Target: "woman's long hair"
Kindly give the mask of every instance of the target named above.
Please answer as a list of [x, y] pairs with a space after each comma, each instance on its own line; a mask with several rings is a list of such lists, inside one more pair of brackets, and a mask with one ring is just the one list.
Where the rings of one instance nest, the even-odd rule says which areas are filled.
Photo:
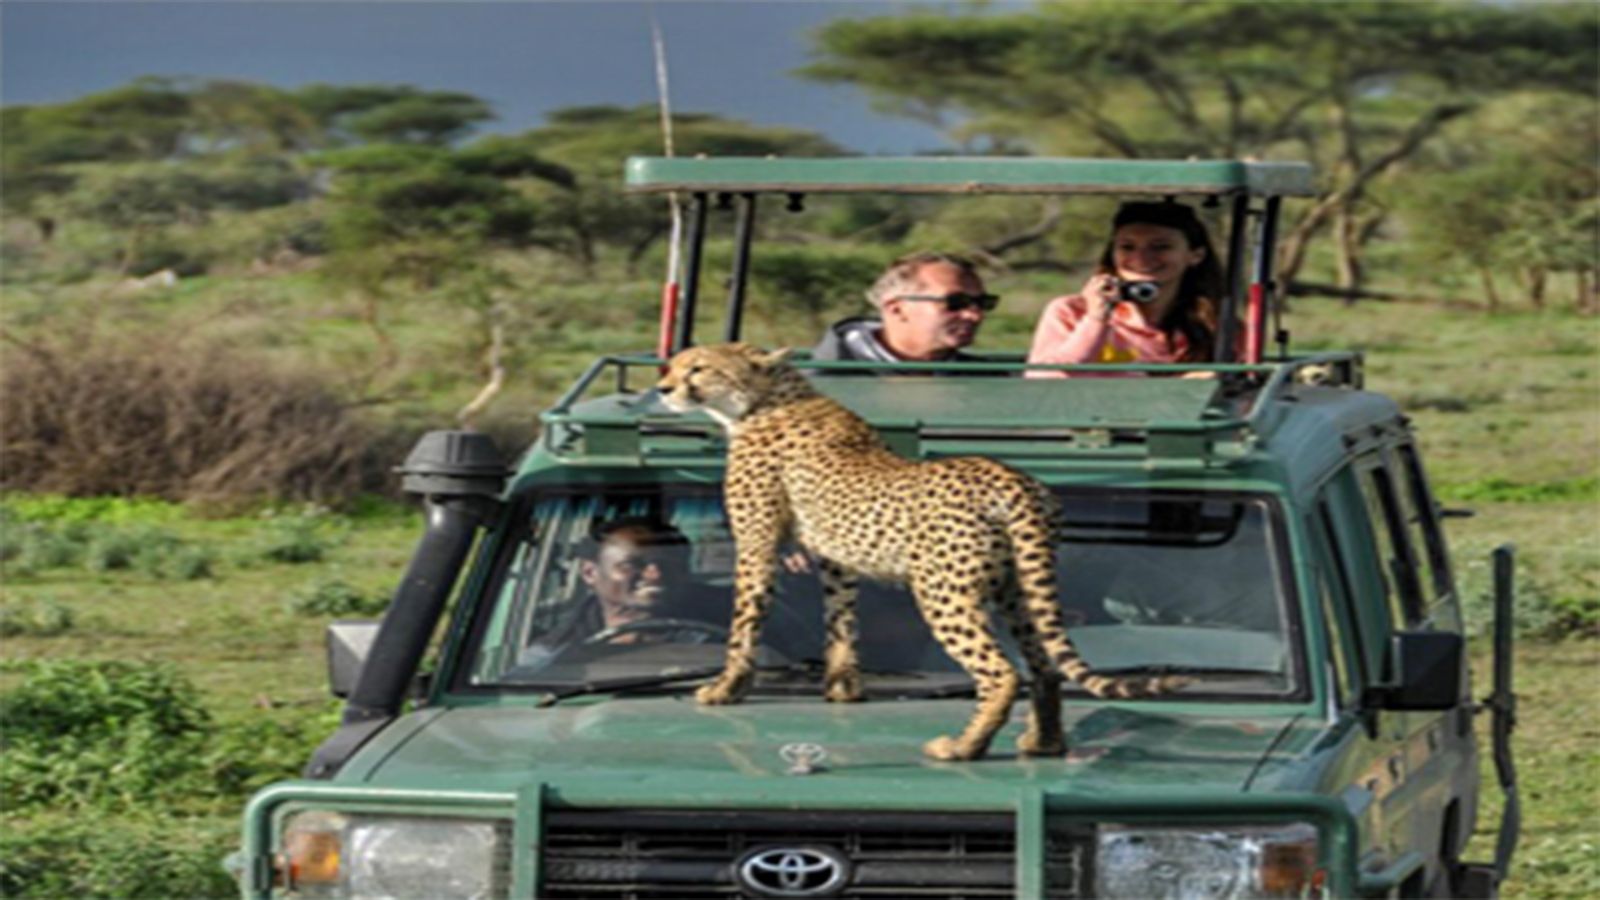
[[1115, 231], [1126, 225], [1145, 224], [1171, 228], [1181, 232], [1191, 248], [1202, 248], [1206, 252], [1200, 262], [1187, 268], [1180, 284], [1176, 301], [1158, 326], [1166, 336], [1169, 348], [1174, 345], [1174, 335], [1182, 335], [1185, 341], [1184, 362], [1205, 362], [1213, 359], [1225, 285], [1222, 270], [1207, 230], [1192, 208], [1179, 203], [1136, 201], [1122, 204], [1114, 218], [1112, 232], [1101, 258], [1100, 269], [1103, 274], [1116, 274], [1114, 259]]

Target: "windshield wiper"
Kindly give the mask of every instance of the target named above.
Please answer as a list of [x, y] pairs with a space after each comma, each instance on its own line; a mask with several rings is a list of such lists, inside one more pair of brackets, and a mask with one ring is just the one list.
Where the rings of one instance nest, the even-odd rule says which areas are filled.
[[[544, 708], [574, 697], [597, 694], [631, 692], [704, 679], [720, 674], [725, 666], [718, 665], [666, 671], [651, 675], [622, 677], [589, 681], [557, 688], [542, 694], [536, 702], [536, 707]], [[797, 663], [755, 667], [756, 673], [762, 675], [790, 675], [818, 677], [822, 670], [820, 661], [807, 661]]]
[[552, 690], [541, 695], [534, 705], [539, 708], [550, 707], [564, 700], [586, 695], [632, 691], [664, 686], [707, 678], [722, 673], [724, 666], [718, 665], [668, 671], [652, 675], [622, 677], [584, 682]]
[[1166, 664], [1151, 664], [1145, 665], [1118, 667], [1095, 667], [1094, 674], [1114, 677], [1147, 675], [1152, 676], [1180, 675], [1187, 676], [1206, 676], [1210, 675], [1268, 677], [1278, 677], [1283, 674], [1277, 670], [1215, 666], [1175, 665]]

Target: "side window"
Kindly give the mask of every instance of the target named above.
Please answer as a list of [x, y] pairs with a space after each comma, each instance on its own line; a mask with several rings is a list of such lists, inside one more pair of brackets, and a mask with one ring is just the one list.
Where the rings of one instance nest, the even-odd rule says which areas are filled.
[[1356, 697], [1349, 664], [1352, 647], [1348, 640], [1342, 609], [1347, 608], [1331, 584], [1326, 566], [1319, 568], [1318, 587], [1323, 618], [1327, 628], [1330, 658], [1339, 705], [1345, 707], [1352, 704]]
[[1359, 483], [1377, 543], [1376, 549], [1381, 560], [1382, 574], [1387, 584], [1394, 624], [1399, 628], [1420, 623], [1427, 615], [1419, 584], [1417, 569], [1408, 539], [1405, 520], [1388, 470], [1379, 457], [1370, 457], [1359, 469]]
[[1416, 557], [1419, 579], [1429, 603], [1454, 593], [1454, 588], [1447, 549], [1437, 516], [1435, 503], [1429, 490], [1414, 446], [1406, 445], [1398, 449], [1398, 464], [1394, 469], [1399, 488], [1400, 501], [1406, 525]]
[[1327, 500], [1318, 503], [1317, 516], [1312, 525], [1318, 556], [1318, 587], [1323, 620], [1326, 626], [1336, 685], [1341, 706], [1350, 704], [1357, 695], [1356, 682], [1366, 680], [1363, 674], [1368, 668], [1362, 656], [1363, 649], [1350, 630], [1355, 613], [1350, 582], [1339, 548], [1332, 517]]
[[1319, 494], [1316, 508], [1329, 565], [1329, 580], [1335, 599], [1346, 605], [1345, 622], [1352, 632], [1348, 636], [1356, 648], [1355, 671], [1358, 682], [1371, 683], [1380, 677], [1389, 637], [1397, 626], [1391, 613], [1394, 592], [1384, 577], [1379, 541], [1359, 483], [1363, 473], [1347, 467], [1333, 476]]

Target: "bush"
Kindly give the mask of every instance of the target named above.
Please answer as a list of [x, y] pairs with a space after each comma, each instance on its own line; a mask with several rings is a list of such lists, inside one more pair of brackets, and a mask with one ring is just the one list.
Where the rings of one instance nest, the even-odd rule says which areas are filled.
[[122, 527], [88, 519], [23, 520], [8, 502], [3, 517], [5, 536], [0, 546], [0, 559], [6, 560], [8, 574], [21, 575], [81, 565], [95, 572], [137, 571], [158, 579], [195, 580], [213, 575], [214, 553], [207, 547], [190, 544], [166, 530], [145, 524]]
[[335, 541], [327, 532], [329, 527], [325, 508], [309, 507], [296, 514], [281, 514], [274, 512], [268, 514], [267, 543], [261, 555], [271, 562], [296, 564], [322, 561]]
[[51, 637], [70, 632], [77, 625], [77, 617], [73, 609], [54, 600], [46, 598], [29, 602], [0, 606], [0, 637]]
[[106, 661], [54, 660], [6, 664], [6, 669], [21, 674], [21, 681], [0, 695], [0, 734], [4, 735], [5, 753], [0, 758], [0, 803], [9, 815], [65, 808], [131, 814], [214, 812], [220, 806], [232, 814], [243, 797], [268, 783], [297, 775], [330, 723], [319, 720], [287, 725], [260, 718], [220, 726], [199, 702], [197, 689], [167, 666]]
[[204, 789], [201, 753], [210, 715], [200, 706], [195, 689], [168, 667], [148, 664], [57, 659], [14, 664], [25, 676], [18, 685], [6, 691], [0, 710], [0, 734], [4, 735], [6, 751], [0, 758], [0, 800], [8, 812], [41, 807], [149, 808], [151, 798], [168, 797]]
[[115, 898], [163, 900], [170, 898], [237, 898], [239, 888], [221, 866], [221, 860], [238, 846], [238, 826], [233, 818], [205, 821], [189, 820], [146, 814], [136, 818], [113, 821], [53, 817], [8, 825], [0, 831], [0, 898]]
[[335, 577], [318, 581], [304, 587], [294, 596], [289, 606], [290, 611], [301, 615], [337, 617], [344, 616], [376, 616], [384, 612], [390, 603], [387, 596], [369, 596], [343, 580]]
[[0, 453], [7, 459], [0, 488], [74, 496], [136, 496], [227, 505], [264, 500], [337, 500], [385, 487], [388, 480], [380, 461], [389, 457], [367, 426], [322, 385], [335, 379], [309, 372], [283, 374], [219, 347], [191, 348], [162, 335], [146, 335], [123, 344], [79, 338], [10, 352], [0, 377], [7, 413], [0, 421]]

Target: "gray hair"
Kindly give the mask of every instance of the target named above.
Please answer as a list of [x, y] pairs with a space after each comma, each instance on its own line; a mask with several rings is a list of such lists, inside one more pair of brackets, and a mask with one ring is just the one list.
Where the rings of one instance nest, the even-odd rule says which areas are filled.
[[951, 254], [934, 252], [919, 252], [895, 259], [865, 293], [867, 300], [880, 309], [887, 300], [913, 293], [918, 290], [920, 272], [924, 267], [932, 265], [945, 265], [958, 269], [964, 274], [978, 277], [976, 264], [964, 257]]

